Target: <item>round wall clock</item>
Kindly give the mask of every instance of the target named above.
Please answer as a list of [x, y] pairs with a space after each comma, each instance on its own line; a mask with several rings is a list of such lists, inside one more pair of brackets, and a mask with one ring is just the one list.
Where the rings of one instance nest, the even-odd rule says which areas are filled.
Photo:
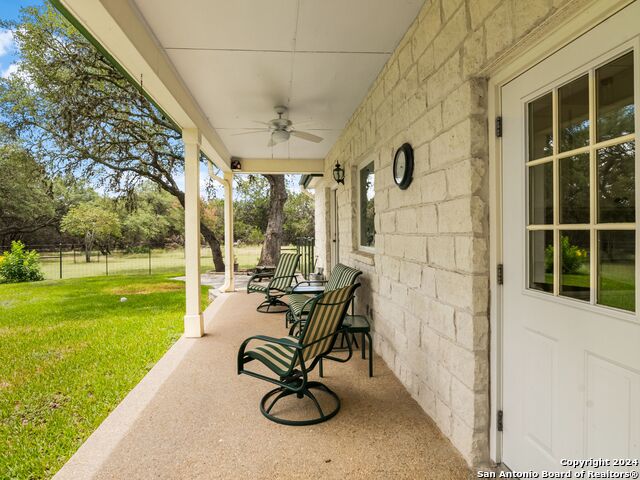
[[412, 181], [413, 169], [414, 165], [413, 150], [409, 143], [405, 143], [395, 153], [393, 165], [393, 175], [395, 183], [403, 190], [408, 188]]

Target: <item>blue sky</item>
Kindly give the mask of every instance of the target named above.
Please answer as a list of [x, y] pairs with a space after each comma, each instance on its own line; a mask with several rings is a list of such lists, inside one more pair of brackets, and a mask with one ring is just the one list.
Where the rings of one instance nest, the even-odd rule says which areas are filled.
[[[0, 29], [0, 76], [6, 76], [12, 72], [18, 59], [12, 33], [5, 29]], [[0, 19], [5, 21], [10, 20], [17, 20], [21, 8], [27, 6], [40, 5], [44, 4], [43, 0], [0, 0]]]

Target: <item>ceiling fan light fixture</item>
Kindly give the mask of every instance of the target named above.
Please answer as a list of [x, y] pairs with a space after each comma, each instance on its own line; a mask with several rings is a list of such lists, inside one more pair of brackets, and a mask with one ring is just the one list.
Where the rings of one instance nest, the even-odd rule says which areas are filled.
[[290, 136], [289, 132], [285, 130], [276, 130], [272, 132], [272, 139], [274, 144], [282, 143], [288, 141]]

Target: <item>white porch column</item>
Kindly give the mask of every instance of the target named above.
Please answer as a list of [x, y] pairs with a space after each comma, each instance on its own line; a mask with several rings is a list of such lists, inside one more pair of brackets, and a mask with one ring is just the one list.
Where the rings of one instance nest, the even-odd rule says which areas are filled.
[[224, 213], [225, 239], [225, 284], [219, 289], [223, 292], [235, 292], [234, 254], [234, 250], [233, 243], [234, 239], [233, 218], [233, 172], [225, 172], [223, 185], [225, 190]]
[[204, 333], [204, 324], [200, 304], [200, 184], [199, 180], [200, 134], [197, 129], [184, 129], [183, 134], [185, 165], [185, 258], [186, 280], [186, 313], [184, 317], [184, 334], [188, 337], [201, 337]]

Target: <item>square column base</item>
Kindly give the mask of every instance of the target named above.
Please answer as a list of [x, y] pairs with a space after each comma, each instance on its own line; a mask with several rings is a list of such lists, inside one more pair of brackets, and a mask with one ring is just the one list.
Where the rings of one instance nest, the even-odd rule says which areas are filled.
[[184, 336], [191, 338], [198, 338], [204, 336], [204, 320], [202, 314], [189, 314], [184, 316]]

